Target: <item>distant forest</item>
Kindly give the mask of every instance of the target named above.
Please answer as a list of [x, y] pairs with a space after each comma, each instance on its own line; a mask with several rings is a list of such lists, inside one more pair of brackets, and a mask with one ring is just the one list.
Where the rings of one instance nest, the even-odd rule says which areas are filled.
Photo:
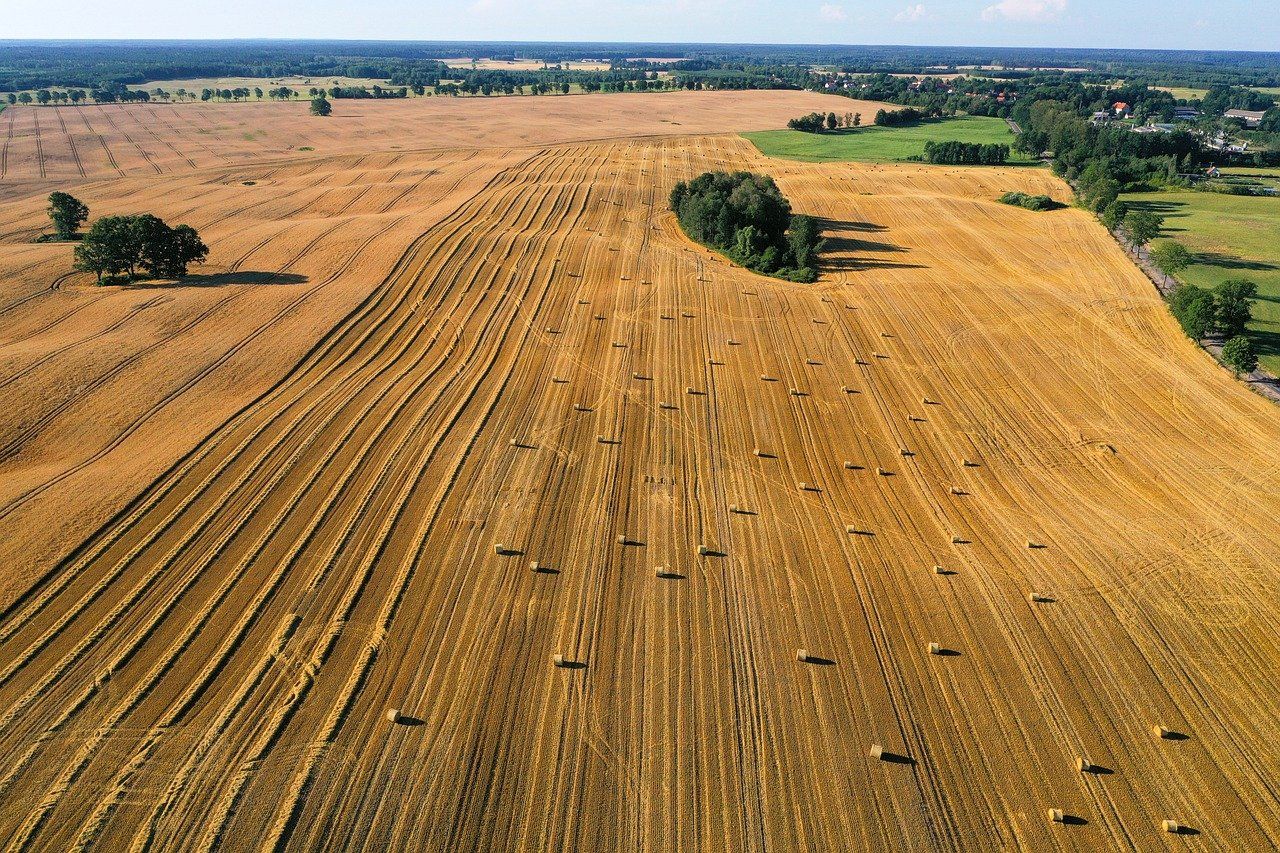
[[[221, 41], [6, 41], [0, 41], [0, 93], [62, 86], [91, 89], [187, 78], [237, 76], [267, 78], [295, 75], [315, 77], [351, 76], [392, 80], [395, 85], [431, 84], [445, 71], [439, 60], [465, 57], [501, 59], [519, 57], [552, 63], [586, 59], [611, 62], [614, 73], [668, 69], [682, 77], [682, 88], [697, 80], [718, 88], [802, 88], [809, 65], [824, 65], [843, 73], [936, 73], [967, 65], [997, 65], [1021, 68], [1067, 67], [1084, 69], [1100, 81], [1141, 75], [1156, 84], [1207, 87], [1214, 84], [1280, 87], [1280, 53], [1247, 52], [1029, 48], [629, 43], [300, 41], [247, 40]], [[997, 79], [1016, 80], [1032, 72], [988, 70], [979, 73]], [[591, 72], [564, 72], [556, 78], [576, 82]], [[678, 61], [656, 65], [638, 57], [654, 57]], [[621, 75], [621, 79], [640, 79], [633, 73]]]

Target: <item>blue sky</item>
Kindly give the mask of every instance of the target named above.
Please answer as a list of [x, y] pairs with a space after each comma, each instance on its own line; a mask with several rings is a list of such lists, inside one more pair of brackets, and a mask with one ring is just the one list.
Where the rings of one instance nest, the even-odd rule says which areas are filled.
[[984, 45], [1280, 50], [1280, 14], [1271, 0], [918, 0], [519, 0], [319, 0], [58, 0], [4, 0], [4, 38], [244, 38], [255, 37], [486, 40], [545, 40]]

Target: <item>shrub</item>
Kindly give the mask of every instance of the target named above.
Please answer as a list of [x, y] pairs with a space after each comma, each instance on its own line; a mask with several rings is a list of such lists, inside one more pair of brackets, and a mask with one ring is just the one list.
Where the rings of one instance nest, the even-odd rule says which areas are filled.
[[1021, 192], [1011, 191], [1000, 196], [998, 200], [1005, 204], [1022, 207], [1034, 211], [1045, 211], [1057, 209], [1065, 206], [1046, 195], [1029, 195]]

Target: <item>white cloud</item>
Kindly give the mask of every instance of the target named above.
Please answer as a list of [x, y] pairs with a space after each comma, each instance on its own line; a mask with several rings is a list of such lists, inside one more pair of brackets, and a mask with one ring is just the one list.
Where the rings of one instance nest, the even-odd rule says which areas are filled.
[[907, 7], [894, 16], [894, 21], [905, 22], [915, 22], [923, 20], [928, 17], [928, 13], [923, 4], [916, 4]]
[[1068, 0], [1002, 0], [1000, 2], [985, 8], [982, 13], [982, 19], [987, 21], [1006, 20], [1024, 22], [1039, 22], [1053, 19], [1066, 10]]
[[824, 4], [819, 10], [819, 16], [822, 20], [830, 22], [837, 22], [846, 20], [846, 14], [843, 7], [839, 5], [829, 4]]

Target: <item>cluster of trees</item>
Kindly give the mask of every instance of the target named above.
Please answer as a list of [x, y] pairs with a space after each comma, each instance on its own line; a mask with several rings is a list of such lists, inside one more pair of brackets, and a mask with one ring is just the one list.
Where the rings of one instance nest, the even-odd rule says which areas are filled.
[[925, 142], [924, 151], [924, 161], [935, 164], [996, 165], [1004, 164], [1008, 159], [1010, 151], [1009, 146], [1001, 144], [968, 143], [959, 141], [930, 141]]
[[1065, 206], [1046, 195], [1032, 195], [1016, 191], [1002, 193], [998, 200], [1002, 203], [1035, 211], [1045, 211], [1057, 209]]
[[1204, 112], [1217, 116], [1230, 109], [1259, 110], [1266, 111], [1276, 106], [1274, 97], [1243, 86], [1226, 85], [1218, 84], [1210, 87], [1206, 93], [1200, 100], [1200, 107]]
[[146, 278], [180, 278], [186, 275], [189, 264], [201, 263], [207, 258], [208, 249], [194, 229], [186, 225], [171, 227], [152, 214], [125, 215], [99, 218], [88, 230], [74, 250], [75, 269], [96, 274], [99, 283], [106, 277], [125, 275], [130, 283], [143, 274]]
[[1205, 157], [1199, 139], [1189, 132], [1137, 134], [1124, 127], [1093, 125], [1079, 112], [1083, 109], [1072, 102], [1051, 99], [1034, 101], [1016, 106], [1013, 116], [1023, 130], [1014, 143], [1019, 150], [1038, 155], [1050, 151], [1053, 171], [1074, 185], [1082, 207], [1101, 213], [1116, 200], [1120, 193], [1162, 186], [1177, 180], [1179, 174], [1196, 170]]
[[792, 119], [788, 121], [788, 128], [804, 132], [817, 133], [826, 130], [832, 131], [842, 128], [852, 128], [861, 126], [861, 113], [848, 112], [841, 114], [833, 112], [824, 113], [814, 112], [807, 115]]
[[325, 117], [330, 115], [332, 111], [332, 104], [322, 95], [318, 95], [312, 98], [310, 109], [310, 113], [314, 116]]
[[1251, 301], [1257, 297], [1257, 285], [1248, 280], [1235, 279], [1226, 281], [1211, 290], [1187, 284], [1181, 285], [1170, 298], [1171, 311], [1187, 335], [1197, 341], [1212, 336], [1224, 339], [1222, 355], [1224, 362], [1238, 374], [1252, 371], [1257, 365], [1257, 357], [1251, 342], [1245, 335], [1247, 325], [1251, 319]]
[[1145, 209], [1130, 209], [1123, 201], [1112, 201], [1100, 214], [1099, 218], [1108, 229], [1114, 232], [1118, 231], [1127, 242], [1136, 247], [1145, 245], [1158, 236], [1164, 223], [1164, 217]]
[[878, 110], [874, 117], [874, 125], [891, 127], [914, 124], [931, 117], [939, 117], [942, 113], [938, 111], [924, 111], [911, 107], [905, 107], [898, 110]]
[[406, 98], [409, 91], [407, 87], [387, 88], [375, 84], [371, 87], [361, 86], [333, 86], [326, 90], [318, 90], [317, 94], [326, 95], [333, 99], [389, 99]]
[[[244, 87], [238, 87], [231, 89], [219, 89], [203, 88], [200, 94], [200, 100], [207, 102], [215, 99], [227, 101], [234, 101], [247, 100], [252, 96], [259, 100], [266, 98], [274, 100], [290, 100], [299, 93], [287, 86], [271, 87], [265, 91], [259, 87], [250, 88]], [[178, 89], [175, 94], [180, 98], [186, 94], [185, 89]]]
[[[121, 216], [107, 216], [96, 221], [81, 237], [74, 251], [75, 269], [96, 274], [99, 284], [106, 277], [126, 276], [131, 282], [141, 275], [151, 278], [182, 278], [191, 263], [203, 263], [209, 251], [194, 228], [186, 225], [171, 227], [151, 213]], [[64, 192], [54, 192], [49, 196], [47, 213], [54, 226], [54, 237], [61, 240], [77, 239], [79, 229], [88, 219], [89, 209], [82, 201]]]
[[[201, 93], [201, 100], [206, 102], [214, 99], [218, 99], [226, 101], [233, 101], [246, 100], [254, 93], [249, 88], [243, 87], [238, 87], [231, 89], [216, 89], [204, 88]], [[261, 91], [259, 88], [257, 96], [261, 97]]]
[[814, 217], [792, 213], [790, 204], [770, 177], [744, 172], [707, 172], [691, 181], [678, 183], [671, 193], [670, 204], [686, 234], [697, 241], [722, 252], [741, 265], [758, 272], [796, 281], [810, 282], [816, 280], [818, 255], [824, 245], [818, 224]]
[[59, 90], [39, 89], [34, 94], [27, 92], [15, 93], [9, 92], [4, 96], [8, 104], [26, 104], [35, 103], [46, 105], [51, 103], [62, 104], [79, 104], [85, 101], [89, 96], [84, 89]]
[[[826, 117], [821, 113], [815, 111], [810, 114], [789, 120], [787, 125], [789, 129], [811, 133], [817, 133], [822, 131], [827, 128]], [[830, 114], [834, 118], [834, 112]]]

